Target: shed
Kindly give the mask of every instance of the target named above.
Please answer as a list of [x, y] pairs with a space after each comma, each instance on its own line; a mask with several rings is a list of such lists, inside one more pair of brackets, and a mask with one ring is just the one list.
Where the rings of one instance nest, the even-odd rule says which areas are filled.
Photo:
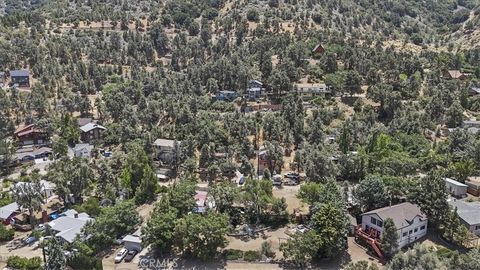
[[466, 180], [467, 189], [467, 192], [471, 194], [471, 195], [478, 196], [480, 195], [480, 177], [476, 176], [478, 177], [469, 177], [467, 182]]
[[459, 197], [465, 197], [467, 192], [467, 185], [459, 182], [453, 179], [449, 178], [444, 178], [446, 187], [448, 191], [452, 196]]
[[125, 248], [128, 250], [134, 250], [138, 252], [140, 252], [142, 249], [142, 244], [141, 237], [137, 235], [126, 235], [122, 240]]

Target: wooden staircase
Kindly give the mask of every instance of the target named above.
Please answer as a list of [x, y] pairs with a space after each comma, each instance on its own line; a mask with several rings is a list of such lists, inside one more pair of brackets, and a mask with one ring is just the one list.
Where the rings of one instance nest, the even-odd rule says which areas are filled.
[[356, 230], [356, 236], [357, 236], [365, 240], [372, 248], [375, 252], [378, 257], [381, 261], [384, 261], [384, 257], [383, 253], [380, 249], [376, 239], [375, 236], [376, 232], [375, 231], [365, 232], [362, 230], [361, 226], [358, 226]]

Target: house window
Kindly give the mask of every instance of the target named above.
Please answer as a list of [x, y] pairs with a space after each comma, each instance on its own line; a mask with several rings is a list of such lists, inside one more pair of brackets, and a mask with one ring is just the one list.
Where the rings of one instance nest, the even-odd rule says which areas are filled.
[[375, 218], [371, 217], [371, 223], [375, 225], [378, 224], [376, 222], [377, 220]]
[[475, 230], [480, 230], [480, 225], [476, 225], [478, 226], [475, 226]]
[[415, 228], [414, 231], [415, 233], [418, 232], [418, 228]]
[[410, 230], [409, 233], [409, 235], [412, 234], [412, 230]]
[[425, 225], [424, 225], [420, 227], [420, 230], [424, 230], [425, 229]]
[[377, 226], [382, 227], [383, 226], [383, 222], [379, 220], [377, 222]]
[[403, 237], [406, 237], [407, 236], [407, 232], [404, 232], [403, 235]]

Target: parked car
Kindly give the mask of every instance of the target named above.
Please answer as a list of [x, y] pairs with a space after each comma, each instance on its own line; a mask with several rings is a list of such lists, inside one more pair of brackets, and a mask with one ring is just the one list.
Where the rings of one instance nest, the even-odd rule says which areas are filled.
[[298, 180], [300, 179], [300, 175], [296, 172], [290, 171], [291, 172], [287, 172], [283, 175], [287, 178], [291, 179], [299, 181]]
[[302, 225], [298, 225], [296, 229], [297, 231], [301, 233], [305, 233], [305, 232], [309, 231], [309, 228], [305, 227], [307, 226]]
[[275, 186], [281, 186], [283, 181], [283, 180], [281, 176], [282, 175], [274, 175], [272, 178], [272, 184]]
[[124, 259], [128, 252], [129, 251], [125, 248], [122, 248], [117, 254], [115, 257], [115, 263], [119, 263]]
[[298, 185], [298, 182], [296, 180], [288, 179], [289, 180], [285, 181], [284, 185], [290, 186], [294, 186]]
[[128, 251], [128, 252], [125, 258], [125, 262], [131, 262], [137, 253], [137, 251], [135, 250], [132, 250]]
[[27, 237], [24, 241], [24, 244], [27, 245], [32, 245], [36, 240], [37, 242], [37, 238], [34, 236], [29, 236], [31, 237]]

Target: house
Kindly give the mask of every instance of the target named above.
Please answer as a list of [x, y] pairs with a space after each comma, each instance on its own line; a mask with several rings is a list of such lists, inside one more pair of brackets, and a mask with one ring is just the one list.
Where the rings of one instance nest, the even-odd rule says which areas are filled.
[[[40, 190], [44, 197], [45, 198], [49, 198], [55, 195], [55, 192], [56, 186], [54, 183], [44, 180], [40, 180], [41, 190]], [[18, 182], [14, 184], [13, 187], [17, 187], [23, 185], [31, 185], [31, 183], [29, 182]]]
[[473, 86], [469, 88], [469, 96], [476, 96], [480, 94], [480, 87], [475, 87]]
[[455, 199], [451, 199], [447, 202], [456, 210], [458, 215], [464, 224], [469, 230], [471, 232], [480, 237], [480, 202], [467, 202]]
[[48, 141], [48, 137], [46, 133], [41, 129], [37, 128], [35, 124], [29, 124], [29, 125], [22, 127], [18, 128], [14, 133], [15, 138], [16, 138], [21, 145], [42, 145], [47, 143]]
[[407, 202], [396, 205], [382, 208], [367, 212], [361, 215], [362, 219], [361, 230], [367, 232], [376, 238], [380, 238], [383, 231], [383, 225], [386, 219], [392, 219], [397, 229], [398, 237], [398, 247], [402, 248], [418, 240], [422, 237], [426, 235], [428, 221], [425, 214], [423, 214], [418, 206], [408, 202]]
[[69, 148], [68, 151], [68, 156], [72, 158], [75, 157], [80, 157], [89, 158], [92, 156], [92, 152], [94, 148], [94, 146], [90, 144], [76, 144], [73, 148]]
[[8, 225], [13, 220], [14, 216], [18, 214], [20, 212], [20, 208], [18, 204], [15, 202], [12, 203], [1, 207], [0, 208], [0, 220], [3, 224]]
[[16, 84], [21, 87], [29, 87], [30, 85], [30, 74], [28, 70], [12, 70], [14, 71], [10, 71], [11, 82], [12, 84]]
[[247, 89], [247, 98], [252, 101], [256, 100], [260, 98], [261, 98], [262, 94], [263, 93], [262, 88], [251, 88]]
[[142, 249], [142, 244], [141, 237], [137, 235], [126, 235], [122, 240], [124, 247], [128, 250], [134, 250], [138, 252], [140, 252]]
[[299, 91], [297, 92], [308, 94], [331, 94], [331, 89], [326, 84], [314, 83], [297, 83], [293, 86]]
[[467, 79], [467, 78], [466, 74], [463, 73], [459, 70], [448, 70], [443, 73], [445, 74], [443, 74], [446, 79], [454, 79], [463, 80]]
[[216, 94], [216, 100], [219, 101], [233, 101], [237, 96], [235, 91], [228, 91], [222, 90], [224, 91], [218, 91]]
[[262, 89], [264, 88], [264, 86], [263, 82], [262, 82], [258, 80], [251, 80], [248, 85], [248, 89], [253, 89], [257, 88]]
[[51, 229], [55, 234], [56, 238], [69, 243], [73, 243], [76, 237], [81, 234], [82, 229], [88, 222], [93, 220], [88, 214], [84, 213], [79, 213], [74, 210], [70, 210], [65, 213], [65, 215], [58, 218], [48, 223]]
[[463, 121], [462, 126], [464, 128], [480, 128], [480, 121], [474, 120], [465, 120], [467, 121]]
[[478, 196], [480, 195], [480, 177], [476, 176], [478, 177], [469, 177], [467, 181], [466, 182], [467, 188], [467, 192], [471, 194], [471, 195]]
[[193, 212], [198, 213], [202, 213], [206, 211], [207, 207], [207, 200], [208, 192], [206, 191], [201, 190], [197, 190], [195, 195], [194, 198], [196, 202], [196, 207], [194, 207]]
[[[33, 216], [35, 223], [44, 223], [49, 221], [52, 217], [54, 215], [60, 211], [63, 207], [62, 202], [58, 198], [54, 198], [41, 206], [41, 210], [33, 212]], [[22, 209], [22, 211], [14, 217], [12, 222], [15, 228], [23, 230], [26, 229], [32, 229], [28, 227], [29, 221], [29, 214], [26, 209]]]
[[155, 149], [155, 158], [160, 161], [162, 165], [169, 166], [173, 165], [175, 162], [175, 150], [177, 146], [181, 143], [179, 141], [167, 139], [158, 139], [154, 141], [153, 145]]
[[96, 140], [102, 139], [102, 135], [106, 128], [98, 124], [91, 122], [89, 123], [84, 125], [80, 127], [81, 133], [81, 140], [86, 143]]
[[447, 190], [452, 196], [457, 197], [465, 197], [467, 192], [467, 185], [450, 178], [444, 178], [446, 189], [447, 187]]
[[318, 44], [312, 49], [312, 53], [314, 54], [318, 54], [321, 55], [325, 53], [325, 48], [321, 45], [323, 44], [318, 43], [320, 44]]
[[52, 155], [52, 149], [49, 147], [42, 146], [44, 147], [22, 147], [16, 150], [14, 157], [15, 162], [22, 163], [26, 163], [34, 161], [36, 159], [46, 159]]
[[81, 127], [90, 123], [94, 123], [92, 119], [93, 118], [78, 118], [77, 120], [79, 128], [80, 127]]

